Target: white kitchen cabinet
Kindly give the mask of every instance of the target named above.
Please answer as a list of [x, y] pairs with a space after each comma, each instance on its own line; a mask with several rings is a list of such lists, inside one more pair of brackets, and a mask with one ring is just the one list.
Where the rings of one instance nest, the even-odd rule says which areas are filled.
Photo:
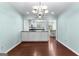
[[48, 32], [44, 31], [45, 32], [31, 32], [23, 31], [22, 34], [22, 41], [48, 41], [49, 37], [49, 36]]
[[29, 39], [29, 33], [28, 32], [26, 33], [27, 32], [22, 32], [22, 41], [25, 41]]

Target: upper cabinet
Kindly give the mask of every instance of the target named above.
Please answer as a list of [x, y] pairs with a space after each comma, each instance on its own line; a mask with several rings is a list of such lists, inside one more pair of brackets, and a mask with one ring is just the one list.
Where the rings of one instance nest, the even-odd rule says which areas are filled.
[[31, 29], [37, 31], [35, 30], [39, 31], [38, 30], [48, 31], [52, 30], [56, 30], [56, 20], [24, 20], [24, 31], [29, 31]]

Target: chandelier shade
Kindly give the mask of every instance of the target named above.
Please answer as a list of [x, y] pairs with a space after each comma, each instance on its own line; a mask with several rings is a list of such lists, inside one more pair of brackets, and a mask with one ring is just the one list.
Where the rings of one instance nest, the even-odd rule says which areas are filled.
[[40, 2], [39, 5], [38, 5], [31, 7], [34, 9], [32, 10], [33, 14], [34, 14], [39, 18], [41, 18], [46, 14], [48, 13], [48, 7], [46, 5], [42, 5]]

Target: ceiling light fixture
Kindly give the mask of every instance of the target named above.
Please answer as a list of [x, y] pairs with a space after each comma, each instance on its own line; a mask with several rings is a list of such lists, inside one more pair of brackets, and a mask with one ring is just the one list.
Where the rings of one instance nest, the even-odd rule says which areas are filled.
[[27, 15], [31, 13], [27, 12], [26, 12]]
[[48, 13], [48, 7], [46, 5], [42, 5], [41, 1], [40, 3], [39, 1], [39, 5], [33, 6], [33, 8], [32, 12], [40, 19], [46, 14]]
[[51, 13], [52, 15], [55, 14], [53, 11]]

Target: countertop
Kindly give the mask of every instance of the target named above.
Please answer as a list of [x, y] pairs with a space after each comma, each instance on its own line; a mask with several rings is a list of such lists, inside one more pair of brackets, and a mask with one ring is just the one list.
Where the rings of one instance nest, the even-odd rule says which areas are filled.
[[47, 31], [20, 31], [23, 32], [49, 32]]

